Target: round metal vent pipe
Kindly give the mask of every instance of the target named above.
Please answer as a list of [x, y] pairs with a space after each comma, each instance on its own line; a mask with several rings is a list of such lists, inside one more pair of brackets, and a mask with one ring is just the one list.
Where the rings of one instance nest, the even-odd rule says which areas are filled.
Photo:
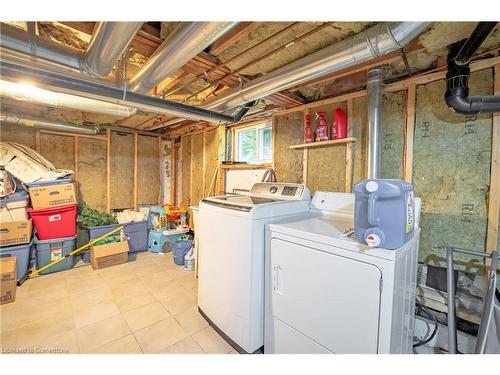
[[131, 91], [142, 93], [146, 93], [152, 89], [160, 83], [166, 78], [174, 74], [191, 59], [209, 46], [216, 40], [236, 25], [236, 22], [190, 22], [188, 23], [180, 23], [168, 36], [148, 60], [138, 73], [131, 79], [128, 85]]
[[378, 68], [374, 68], [368, 71], [367, 90], [367, 101], [368, 137], [367, 168], [367, 179], [375, 179], [380, 177], [381, 138], [381, 104], [384, 86], [382, 76], [382, 69]]
[[98, 22], [95, 27], [88, 49], [84, 52], [61, 44], [46, 38], [31, 34], [20, 29], [3, 23], [0, 24], [0, 47], [22, 53], [37, 59], [49, 61], [94, 76], [105, 76], [109, 74], [119, 58], [128, 46], [144, 22]]
[[108, 75], [131, 42], [137, 32], [141, 29], [143, 22], [98, 22], [95, 26], [90, 43], [83, 56], [83, 61], [85, 65], [85, 70], [94, 76], [103, 77]]
[[[359, 64], [400, 49], [432, 25], [432, 22], [394, 22], [390, 23], [379, 23], [364, 31], [286, 65], [236, 88], [228, 90], [202, 105], [201, 108], [225, 112], [252, 101], [303, 83], [324, 75]], [[173, 125], [182, 121], [182, 119], [173, 119], [163, 124], [154, 126], [150, 130]]]
[[85, 112], [121, 117], [122, 118], [134, 115], [137, 111], [137, 109], [120, 105], [63, 93], [55, 92], [47, 90], [26, 84], [22, 84], [0, 80], [0, 96], [20, 101], [45, 105], [55, 108], [64, 108], [78, 110]]
[[88, 135], [94, 135], [99, 134], [101, 128], [93, 126], [85, 127], [67, 123], [47, 120], [34, 119], [30, 119], [10, 114], [6, 114], [2, 113], [0, 116], [0, 123], [13, 125], [20, 126], [28, 126], [50, 130], [69, 132]]
[[364, 31], [286, 65], [234, 89], [228, 90], [205, 104], [201, 108], [223, 111], [234, 108], [246, 103], [286, 89], [339, 70], [362, 63], [402, 48], [430, 26], [433, 22], [394, 22], [390, 23], [379, 23]]

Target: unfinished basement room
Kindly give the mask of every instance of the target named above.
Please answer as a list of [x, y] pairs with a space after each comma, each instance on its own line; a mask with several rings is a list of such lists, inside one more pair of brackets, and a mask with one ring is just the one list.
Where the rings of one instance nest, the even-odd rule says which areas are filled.
[[[64, 8], [32, 1], [9, 5], [0, 17], [0, 371], [58, 372], [157, 371], [248, 373], [258, 371], [325, 372], [336, 369], [384, 370], [385, 365], [407, 373], [440, 372], [463, 366], [464, 374], [484, 370], [500, 374], [500, 37], [499, 6], [459, 5], [453, 6], [422, 2], [392, 12], [390, 2], [349, 4], [337, 16], [337, 4], [318, 1], [290, 3], [290, 7], [258, 1], [235, 7], [229, 2], [192, 2], [168, 6], [165, 2], [83, 3], [65, 3]], [[402, 354], [406, 356], [370, 356], [366, 354]]]

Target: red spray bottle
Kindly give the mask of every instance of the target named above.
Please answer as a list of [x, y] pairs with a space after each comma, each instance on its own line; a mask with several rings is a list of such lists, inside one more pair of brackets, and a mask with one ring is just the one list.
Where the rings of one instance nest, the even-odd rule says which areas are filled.
[[305, 143], [311, 143], [313, 142], [311, 126], [310, 120], [310, 116], [309, 114], [305, 114], [304, 117], [305, 126], [304, 131], [304, 137]]
[[332, 139], [339, 139], [346, 138], [347, 136], [347, 120], [345, 112], [340, 108], [337, 108], [333, 114], [332, 119], [333, 117], [332, 126]]
[[327, 125], [325, 112], [316, 112], [316, 117], [318, 124], [317, 123], [316, 136], [316, 142], [321, 141], [325, 141], [329, 140], [328, 131], [328, 125]]

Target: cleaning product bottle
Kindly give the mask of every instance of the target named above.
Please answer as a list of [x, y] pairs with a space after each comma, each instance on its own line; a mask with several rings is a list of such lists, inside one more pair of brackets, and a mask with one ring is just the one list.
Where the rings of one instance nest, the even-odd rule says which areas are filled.
[[327, 125], [325, 112], [316, 112], [317, 125], [316, 134], [316, 142], [329, 140], [328, 131], [328, 125]]
[[194, 249], [195, 247], [193, 246], [186, 255], [184, 259], [184, 265], [185, 269], [189, 271], [193, 271], [195, 267], [195, 262]]
[[341, 108], [337, 108], [334, 112], [332, 118], [333, 118], [332, 125], [332, 140], [335, 139], [339, 139], [346, 138], [347, 136], [347, 118], [345, 113]]
[[313, 141], [311, 127], [310, 119], [310, 115], [309, 114], [305, 114], [304, 117], [305, 126], [304, 131], [304, 135], [305, 143], [312, 143]]

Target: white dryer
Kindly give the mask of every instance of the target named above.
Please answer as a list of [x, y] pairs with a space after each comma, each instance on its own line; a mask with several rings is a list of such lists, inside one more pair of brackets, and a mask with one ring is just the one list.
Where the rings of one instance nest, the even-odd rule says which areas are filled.
[[277, 223], [267, 224], [266, 229], [266, 240], [265, 353], [411, 353], [414, 321], [414, 311], [419, 238], [418, 215], [420, 200], [416, 198], [416, 231], [413, 239], [397, 250], [371, 248], [346, 235], [346, 231], [353, 227], [354, 195], [349, 193], [332, 193], [316, 192], [311, 203], [311, 211], [307, 214]]
[[264, 242], [265, 224], [293, 215], [305, 213], [310, 210], [310, 193], [306, 186], [299, 184], [269, 183], [256, 183], [248, 195], [230, 195], [205, 198], [200, 203], [198, 227], [200, 240], [204, 247], [199, 255], [198, 304], [200, 312], [219, 333], [238, 351], [252, 353], [262, 348], [264, 337]]

